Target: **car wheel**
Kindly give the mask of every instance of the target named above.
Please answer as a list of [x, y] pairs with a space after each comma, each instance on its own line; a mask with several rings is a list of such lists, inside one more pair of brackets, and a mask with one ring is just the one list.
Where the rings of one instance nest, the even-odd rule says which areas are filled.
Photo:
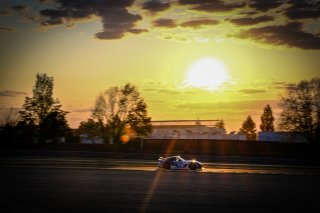
[[170, 163], [169, 162], [165, 162], [163, 165], [163, 168], [166, 169], [170, 169]]
[[193, 163], [189, 165], [189, 167], [191, 170], [195, 170], [197, 167], [197, 165]]

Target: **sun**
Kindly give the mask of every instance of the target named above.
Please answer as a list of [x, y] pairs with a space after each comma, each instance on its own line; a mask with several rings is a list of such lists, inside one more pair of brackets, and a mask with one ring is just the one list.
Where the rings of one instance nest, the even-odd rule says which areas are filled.
[[187, 71], [186, 82], [187, 86], [189, 86], [203, 89], [208, 90], [214, 90], [216, 89], [229, 79], [229, 75], [227, 70], [224, 64], [220, 61], [216, 59], [211, 57], [206, 57], [208, 58], [204, 58], [200, 59], [193, 63]]

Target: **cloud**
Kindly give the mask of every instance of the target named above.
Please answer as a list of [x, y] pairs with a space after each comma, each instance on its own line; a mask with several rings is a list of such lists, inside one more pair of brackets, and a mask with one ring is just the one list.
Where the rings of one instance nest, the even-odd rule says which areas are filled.
[[[295, 47], [303, 49], [319, 49], [319, 39], [318, 24], [317, 20], [320, 16], [320, 0], [238, 0], [234, 1], [220, 0], [80, 0], [76, 1], [66, 0], [38, 0], [38, 6], [32, 5], [34, 4], [7, 6], [0, 11], [0, 15], [6, 15], [10, 12], [16, 11], [28, 19], [38, 23], [43, 27], [47, 28], [57, 26], [73, 27], [80, 22], [99, 20], [102, 25], [101, 30], [96, 32], [95, 37], [99, 39], [120, 39], [129, 34], [140, 34], [153, 31], [152, 27], [166, 29], [173, 29], [168, 36], [168, 30], [155, 29], [160, 35], [156, 38], [180, 41], [193, 41], [195, 33], [200, 38], [204, 37], [213, 41], [224, 39], [222, 37], [230, 32], [236, 33], [230, 36], [242, 39], [249, 39], [258, 42], [281, 46], [286, 46]], [[202, 27], [213, 28], [218, 24], [220, 25], [214, 29], [215, 33], [204, 32]], [[222, 27], [226, 22], [232, 23], [236, 25], [232, 31], [227, 27]], [[182, 27], [194, 29], [194, 33], [189, 31], [183, 31]], [[253, 25], [265, 23], [270, 26], [259, 27]], [[236, 26], [246, 26], [257, 27], [244, 29]], [[165, 13], [158, 14], [155, 19], [155, 13], [166, 11]], [[3, 28], [1, 32], [7, 32], [11, 31]], [[30, 12], [29, 17], [25, 14]], [[34, 13], [39, 10], [39, 14]]]
[[11, 9], [16, 11], [20, 11], [18, 12], [23, 11], [24, 11], [28, 9], [29, 8], [25, 5], [15, 5], [10, 7], [12, 8]]
[[26, 11], [27, 13], [28, 7], [25, 5], [13, 5], [15, 6], [11, 6], [11, 8], [12, 10], [17, 12], [21, 15], [25, 15]]
[[153, 0], [145, 2], [144, 1], [142, 8], [151, 12], [152, 13], [154, 13], [166, 10], [169, 8], [170, 8], [170, 3], [163, 3], [158, 0]]
[[149, 31], [146, 29], [130, 29], [129, 32], [133, 34], [139, 34], [144, 33]]
[[121, 38], [128, 32], [139, 33], [135, 28], [135, 23], [143, 18], [139, 14], [130, 14], [127, 8], [131, 6], [134, 2], [134, 0], [121, 0], [117, 1], [103, 0], [79, 1], [61, 0], [56, 0], [54, 1], [57, 5], [55, 9], [45, 9], [40, 11], [42, 19], [41, 24], [43, 26], [52, 26], [57, 25], [74, 23], [80, 20], [90, 19], [93, 17], [97, 17], [101, 18], [102, 23], [103, 27], [102, 31], [95, 34], [95, 37], [101, 39], [117, 39]]
[[179, 0], [178, 2], [182, 5], [192, 5], [191, 9], [200, 11], [211, 12], [226, 12], [231, 11], [237, 8], [241, 8], [245, 6], [247, 4], [243, 3], [227, 3], [221, 0]]
[[104, 16], [102, 21], [103, 23], [103, 31], [96, 34], [96, 38], [103, 39], [115, 39], [122, 38], [125, 34], [126, 32], [130, 32], [135, 26], [135, 22], [142, 19], [140, 15], [135, 15], [131, 14], [125, 9], [120, 8], [118, 9], [114, 9], [116, 10], [111, 9], [105, 12], [109, 15]]
[[154, 92], [168, 94], [173, 95], [177, 94], [181, 94], [181, 92], [176, 90], [164, 89], [144, 89], [144, 91]]
[[198, 28], [203, 26], [210, 25], [215, 25], [219, 23], [219, 21], [215, 20], [207, 19], [203, 19], [201, 20], [194, 20], [185, 22], [180, 25], [183, 27]]
[[320, 16], [320, 1], [300, 0], [290, 0], [289, 2], [291, 5], [286, 11], [285, 13], [287, 17], [288, 17], [291, 19], [300, 19], [315, 18], [319, 18]]
[[313, 35], [313, 34], [302, 31], [302, 23], [297, 22], [293, 22], [286, 25], [274, 26], [269, 26], [258, 28], [254, 28], [242, 31], [238, 33], [233, 35], [234, 37], [242, 39], [249, 39], [257, 42], [274, 45], [280, 46], [284, 45], [284, 46], [300, 48], [301, 49], [320, 49], [320, 40], [319, 36]]
[[238, 91], [241, 91], [239, 92], [252, 94], [261, 93], [266, 93], [266, 91], [261, 89], [243, 89]]
[[3, 90], [5, 91], [0, 91], [0, 96], [5, 97], [14, 97], [22, 95], [28, 95], [26, 94], [28, 93], [24, 92], [9, 90]]
[[245, 110], [250, 110], [263, 109], [263, 107], [267, 104], [276, 106], [278, 102], [278, 100], [243, 100], [245, 101], [240, 101], [220, 102], [213, 102], [201, 103], [197, 102], [189, 103], [178, 103], [174, 104], [175, 107], [179, 109], [186, 109], [199, 111], [204, 110], [211, 110], [209, 111], [216, 110]]
[[269, 16], [268, 16], [264, 15], [266, 16], [261, 16], [253, 18], [249, 17], [233, 19], [230, 19], [229, 22], [230, 22], [237, 25], [254, 25], [259, 23], [266, 22], [274, 20], [273, 17]]
[[153, 22], [153, 26], [156, 27], [169, 28], [173, 28], [177, 27], [177, 25], [174, 20], [170, 19], [169, 19], [161, 18], [163, 19], [158, 19]]
[[277, 8], [278, 7], [284, 3], [286, 2], [282, 0], [251, 0], [251, 4], [250, 2], [249, 5], [250, 7], [262, 12], [265, 12], [271, 9]]
[[251, 15], [249, 16], [259, 14], [259, 12], [255, 11], [245, 11], [247, 12], [242, 12], [239, 14], [244, 15]]
[[10, 14], [11, 13], [7, 10], [0, 10], [0, 16], [6, 16]]
[[16, 30], [14, 28], [6, 27], [1, 27], [0, 25], [0, 32], [13, 32]]
[[284, 82], [273, 82], [270, 88], [277, 89], [281, 89], [281, 90], [290, 88], [291, 86], [292, 88], [292, 83]]

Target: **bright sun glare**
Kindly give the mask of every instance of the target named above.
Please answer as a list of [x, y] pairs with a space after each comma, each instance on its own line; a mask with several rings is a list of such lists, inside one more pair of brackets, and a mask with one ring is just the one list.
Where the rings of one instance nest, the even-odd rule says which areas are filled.
[[209, 90], [213, 90], [217, 89], [220, 85], [227, 81], [229, 77], [228, 72], [223, 63], [220, 61], [216, 59], [208, 57], [209, 58], [203, 58], [193, 63], [187, 72], [186, 82], [188, 86], [204, 89]]

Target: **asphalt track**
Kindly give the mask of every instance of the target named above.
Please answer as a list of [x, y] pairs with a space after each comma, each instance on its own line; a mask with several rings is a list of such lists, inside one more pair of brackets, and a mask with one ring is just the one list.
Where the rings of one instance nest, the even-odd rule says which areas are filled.
[[0, 158], [0, 212], [89, 212], [239, 212], [320, 212], [320, 176], [318, 167], [306, 167], [290, 165], [271, 165], [208, 163], [203, 171], [169, 171], [157, 168], [154, 162], [150, 161], [130, 160], [121, 159], [111, 160], [56, 158], [15, 158], [10, 156]]

